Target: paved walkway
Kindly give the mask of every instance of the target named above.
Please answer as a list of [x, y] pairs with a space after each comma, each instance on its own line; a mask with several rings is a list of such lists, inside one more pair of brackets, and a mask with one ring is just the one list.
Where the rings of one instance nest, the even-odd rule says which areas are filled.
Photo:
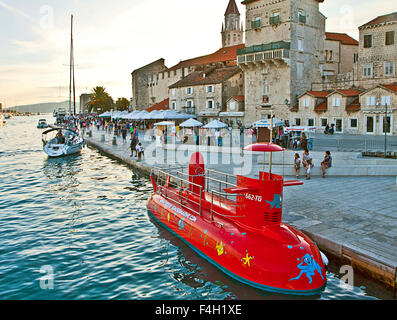
[[[340, 256], [357, 254], [384, 266], [396, 277], [397, 259], [397, 194], [396, 177], [329, 177], [325, 179], [317, 178], [305, 182], [303, 186], [284, 188], [284, 221], [311, 235], [320, 247], [325, 247], [328, 251]], [[86, 139], [107, 147], [107, 151], [120, 158], [129, 158], [129, 141], [125, 144], [120, 144], [121, 138], [118, 138], [119, 146], [113, 146], [111, 142], [113, 135], [107, 135], [105, 144], [100, 142], [102, 131], [97, 132], [94, 128], [92, 138]], [[226, 165], [218, 165], [222, 155], [211, 155], [203, 153], [207, 163], [212, 160], [212, 164], [208, 166], [217, 170], [238, 173], [242, 166], [231, 163]], [[255, 159], [248, 175], [256, 176], [261, 168]], [[189, 154], [177, 153], [175, 153], [177, 160], [188, 163]], [[141, 164], [152, 167], [153, 158], [148, 156]], [[151, 151], [155, 158], [162, 157], [161, 150]], [[150, 148], [149, 143], [144, 143], [145, 147]]]

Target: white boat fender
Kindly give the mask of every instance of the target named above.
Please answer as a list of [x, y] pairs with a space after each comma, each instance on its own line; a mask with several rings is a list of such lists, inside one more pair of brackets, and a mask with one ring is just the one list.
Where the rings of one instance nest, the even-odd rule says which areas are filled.
[[328, 266], [329, 262], [328, 258], [326, 256], [323, 252], [320, 251], [320, 252], [322, 259], [323, 262], [325, 266]]

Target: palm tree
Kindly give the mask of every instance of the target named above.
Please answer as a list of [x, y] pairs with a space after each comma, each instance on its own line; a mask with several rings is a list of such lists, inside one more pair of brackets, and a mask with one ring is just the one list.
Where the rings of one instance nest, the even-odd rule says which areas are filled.
[[113, 100], [109, 94], [107, 93], [105, 88], [101, 86], [98, 86], [92, 89], [91, 97], [91, 101], [89, 103], [89, 114], [93, 111], [97, 112], [98, 110], [99, 109], [106, 112], [111, 110], [113, 104]]

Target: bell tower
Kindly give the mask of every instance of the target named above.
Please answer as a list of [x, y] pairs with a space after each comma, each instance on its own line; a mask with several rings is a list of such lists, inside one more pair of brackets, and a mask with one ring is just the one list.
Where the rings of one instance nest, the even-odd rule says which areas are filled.
[[227, 8], [225, 14], [225, 20], [222, 26], [222, 47], [227, 47], [237, 45], [243, 43], [243, 27], [240, 23], [240, 14], [237, 6], [235, 0], [230, 0]]

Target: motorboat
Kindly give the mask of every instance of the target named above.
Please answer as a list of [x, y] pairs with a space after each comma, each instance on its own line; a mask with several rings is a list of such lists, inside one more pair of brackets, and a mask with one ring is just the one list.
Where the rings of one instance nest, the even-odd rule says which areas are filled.
[[38, 122], [37, 128], [42, 129], [48, 128], [49, 126], [46, 120], [47, 119], [40, 119]]
[[[285, 181], [283, 177], [272, 173], [270, 160], [269, 172], [261, 171], [258, 179], [240, 175], [233, 175], [205, 168], [204, 159], [200, 152], [192, 153], [188, 168], [183, 167], [162, 169], [154, 169], [150, 175], [154, 191], [147, 203], [148, 213], [155, 221], [184, 242], [201, 257], [208, 261], [227, 275], [246, 285], [266, 291], [288, 295], [311, 296], [320, 294], [327, 284], [326, 267], [328, 259], [308, 236], [282, 221], [282, 211], [284, 199], [283, 192], [284, 187], [304, 185], [300, 180]], [[243, 149], [248, 152], [262, 152], [266, 153], [281, 152], [285, 149], [273, 143], [254, 143]]]
[[[53, 128], [44, 132], [43, 133], [43, 150], [49, 157], [54, 158], [65, 156], [78, 153], [85, 147], [85, 143], [84, 139], [80, 137], [76, 131], [70, 129], [60, 128]], [[56, 131], [56, 137], [48, 138], [50, 133], [55, 133]]]

